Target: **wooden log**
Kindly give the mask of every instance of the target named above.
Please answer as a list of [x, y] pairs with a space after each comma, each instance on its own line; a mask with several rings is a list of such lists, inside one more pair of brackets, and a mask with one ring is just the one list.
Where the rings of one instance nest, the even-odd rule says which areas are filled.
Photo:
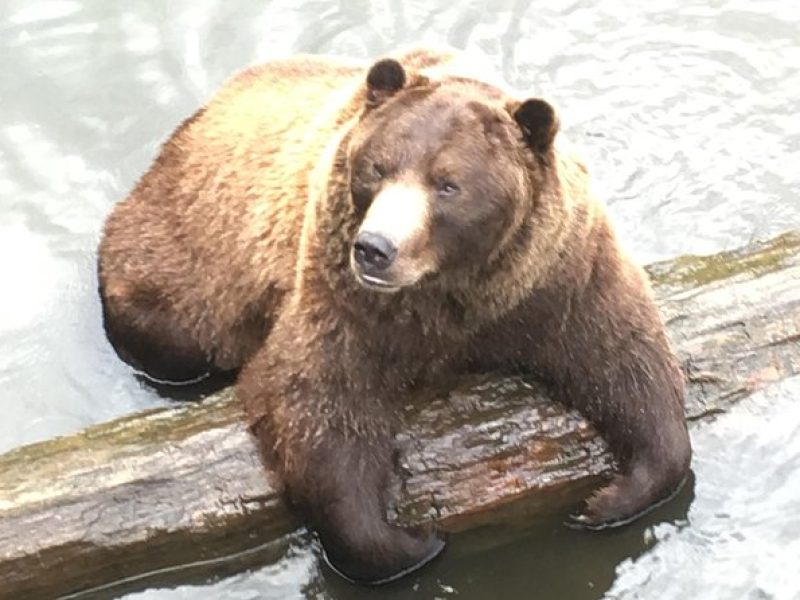
[[[147, 412], [87, 429], [79, 434], [17, 449], [0, 457], [0, 598], [47, 598], [122, 581], [135, 586], [139, 576], [261, 547], [257, 561], [267, 561], [271, 550], [298, 526], [280, 499], [281, 482], [262, 467], [255, 445], [245, 427], [242, 411], [229, 389], [200, 403]], [[505, 517], [502, 508], [532, 514], [562, 509], [574, 504], [611, 471], [612, 461], [602, 441], [581, 417], [550, 401], [538, 383], [517, 378], [467, 377], [455, 391], [410, 400], [403, 410], [405, 426], [399, 437], [405, 449], [397, 506], [389, 518], [408, 524], [435, 518], [445, 530], [455, 531]], [[684, 257], [649, 267], [659, 302], [688, 379], [687, 417], [694, 421], [721, 411], [770, 383], [800, 373], [800, 233], [791, 233], [746, 249], [707, 257]], [[164, 576], [174, 581], [187, 577], [183, 571]]]

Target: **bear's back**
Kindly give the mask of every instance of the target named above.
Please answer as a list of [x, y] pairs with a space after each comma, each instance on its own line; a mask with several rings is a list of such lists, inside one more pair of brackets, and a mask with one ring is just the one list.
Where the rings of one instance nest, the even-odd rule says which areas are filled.
[[[363, 77], [361, 67], [302, 57], [251, 68], [229, 80], [208, 104], [184, 122], [165, 143], [152, 165], [126, 199], [115, 206], [107, 220], [99, 253], [99, 276], [108, 311], [112, 305], [155, 315], [155, 305], [177, 315], [183, 329], [191, 331], [203, 347], [217, 347], [218, 362], [224, 366], [241, 364], [241, 356], [249, 353], [238, 331], [251, 328], [292, 289], [310, 174], [341, 123], [357, 113], [354, 98]], [[254, 330], [254, 344], [260, 334]]]
[[[204, 297], [216, 297], [226, 304], [240, 304], [247, 296], [272, 285], [287, 290], [291, 284], [307, 195], [307, 178], [342, 120], [353, 116], [349, 106], [361, 72], [359, 67], [302, 57], [249, 68], [228, 81], [209, 103], [182, 124], [164, 144], [158, 157], [128, 197], [117, 205], [107, 221], [101, 257], [101, 269], [126, 274], [132, 279], [147, 279], [159, 287], [196, 285], [197, 274], [185, 258], [203, 263]], [[154, 268], [153, 254], [158, 255], [163, 269]], [[236, 296], [225, 302], [228, 293]]]
[[[176, 198], [175, 206], [180, 212], [182, 222], [195, 228], [188, 234], [199, 241], [211, 232], [234, 236], [230, 251], [238, 255], [261, 256], [275, 243], [282, 245], [283, 254], [299, 235], [307, 194], [308, 177], [341, 123], [353, 116], [352, 99], [360, 70], [321, 59], [298, 58], [268, 64], [246, 70], [229, 81], [212, 100], [197, 118], [170, 140], [181, 153], [187, 151], [187, 168], [181, 174], [182, 184], [192, 190], [184, 197]], [[251, 243], [267, 245], [250, 247]], [[204, 239], [200, 245], [209, 247]]]

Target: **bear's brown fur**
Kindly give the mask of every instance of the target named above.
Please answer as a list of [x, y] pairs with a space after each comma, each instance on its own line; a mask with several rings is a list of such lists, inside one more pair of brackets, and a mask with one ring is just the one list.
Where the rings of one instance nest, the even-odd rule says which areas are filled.
[[110, 214], [100, 248], [99, 273], [107, 334], [120, 355], [158, 379], [191, 379], [207, 371], [240, 371], [238, 389], [266, 457], [283, 475], [289, 497], [318, 531], [330, 562], [352, 579], [374, 581], [395, 577], [431, 559], [443, 546], [431, 532], [395, 529], [385, 521], [387, 483], [393, 472], [393, 407], [410, 388], [466, 371], [507, 370], [536, 373], [550, 383], [557, 398], [582, 410], [608, 440], [620, 463], [619, 475], [589, 499], [579, 520], [591, 528], [628, 521], [675, 490], [687, 471], [691, 452], [682, 409], [683, 383], [644, 275], [621, 251], [602, 205], [590, 196], [585, 166], [554, 148], [558, 121], [551, 107], [537, 98], [522, 102], [489, 85], [447, 73], [448, 54], [415, 51], [370, 67], [309, 57], [280, 61], [243, 72], [174, 133], [133, 193]]

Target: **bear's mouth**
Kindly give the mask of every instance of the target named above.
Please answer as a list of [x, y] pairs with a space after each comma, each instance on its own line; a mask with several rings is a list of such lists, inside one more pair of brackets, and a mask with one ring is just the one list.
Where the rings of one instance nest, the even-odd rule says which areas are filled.
[[356, 278], [362, 286], [368, 289], [389, 293], [397, 292], [402, 287], [382, 279], [356, 270]]

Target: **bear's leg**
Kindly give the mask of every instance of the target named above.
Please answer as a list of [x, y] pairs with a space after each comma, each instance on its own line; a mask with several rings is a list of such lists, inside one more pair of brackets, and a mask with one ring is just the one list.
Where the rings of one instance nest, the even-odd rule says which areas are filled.
[[613, 477], [610, 482], [587, 498], [581, 512], [570, 517], [569, 524], [590, 529], [602, 529], [625, 525], [667, 501], [680, 491], [687, 476], [690, 457], [688, 440], [683, 443], [677, 443], [672, 447], [670, 455], [657, 459], [637, 456], [622, 466], [622, 471]]
[[118, 355], [125, 361], [156, 383], [167, 383], [176, 385], [191, 384], [203, 379], [214, 369], [207, 354], [165, 299], [156, 290], [112, 280], [106, 285], [100, 285], [104, 327], [108, 338]]
[[[503, 342], [504, 353], [511, 349], [511, 364], [542, 376], [550, 383], [553, 396], [564, 403], [581, 411], [608, 443], [619, 469], [612, 481], [588, 499], [576, 523], [591, 528], [601, 528], [624, 524], [636, 518], [673, 495], [687, 476], [691, 457], [691, 447], [685, 419], [683, 375], [670, 348], [658, 313], [643, 274], [621, 266], [619, 256], [605, 256], [601, 253], [595, 261], [586, 281], [576, 290], [565, 285], [567, 278], [538, 293], [520, 311], [520, 320], [530, 332], [527, 337], [520, 336], [519, 321], [513, 320], [497, 339]], [[612, 245], [607, 252], [617, 252]]]
[[438, 555], [444, 547], [444, 542], [426, 529], [405, 530], [388, 524], [386, 518], [388, 480], [392, 472], [391, 449], [384, 444], [368, 443], [357, 440], [347, 441], [340, 435], [329, 432], [310, 457], [310, 479], [302, 482], [293, 481], [294, 495], [307, 501], [310, 519], [321, 540], [327, 561], [337, 572], [354, 581], [377, 584], [394, 580], [424, 565]]
[[[373, 438], [366, 440], [315, 424], [313, 434], [307, 437], [300, 431], [293, 431], [297, 439], [276, 444], [272, 442], [280, 425], [262, 423], [253, 429], [261, 442], [265, 455], [278, 459], [279, 467], [291, 504], [302, 513], [319, 536], [328, 563], [336, 571], [348, 579], [362, 583], [377, 584], [392, 581], [424, 565], [437, 556], [445, 546], [444, 541], [425, 528], [404, 529], [390, 525], [386, 520], [387, 492], [394, 467], [390, 440]], [[305, 420], [297, 419], [295, 427]], [[272, 453], [277, 445], [277, 457]]]
[[[680, 488], [688, 472], [691, 456], [691, 447], [684, 416], [682, 376], [663, 338], [657, 336], [645, 341], [632, 338], [629, 347], [584, 361], [579, 358], [574, 361], [580, 370], [572, 371], [572, 385], [564, 383], [563, 388], [569, 391], [572, 401], [590, 420], [607, 441], [619, 464], [619, 472], [610, 482], [587, 499], [582, 513], [574, 518], [574, 524], [596, 529], [626, 524], [672, 497]], [[583, 352], [585, 358], [594, 352]]]
[[[351, 580], [367, 583], [381, 583], [395, 579], [425, 564], [441, 552], [445, 543], [431, 531], [406, 529], [389, 525], [386, 515], [390, 481], [395, 469], [391, 413], [382, 397], [380, 383], [372, 378], [379, 369], [370, 367], [369, 360], [337, 335], [336, 321], [331, 318], [332, 328], [327, 331], [321, 325], [329, 320], [316, 319], [310, 323], [291, 309], [279, 317], [265, 344], [241, 372], [236, 393], [245, 405], [254, 433], [258, 437], [265, 461], [280, 473], [290, 501], [302, 513], [319, 535], [328, 561], [339, 572]], [[307, 315], [310, 307], [307, 302], [303, 307]]]

